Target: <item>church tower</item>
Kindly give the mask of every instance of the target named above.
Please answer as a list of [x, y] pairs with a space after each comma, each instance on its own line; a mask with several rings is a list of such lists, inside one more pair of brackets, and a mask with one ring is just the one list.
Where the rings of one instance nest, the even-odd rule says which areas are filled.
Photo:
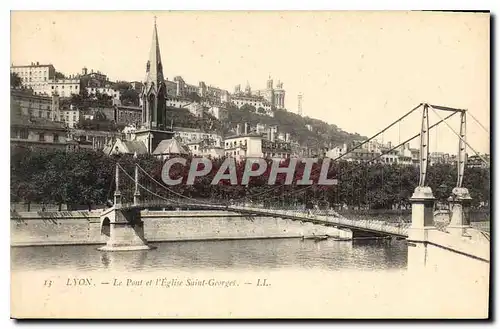
[[155, 17], [152, 42], [148, 60], [146, 64], [146, 74], [141, 95], [142, 103], [142, 123], [141, 127], [136, 133], [136, 140], [140, 140], [145, 143], [149, 153], [152, 153], [161, 140], [167, 139], [171, 139], [173, 135], [167, 123], [166, 112], [166, 85], [164, 79], [156, 22], [156, 17]]
[[166, 92], [166, 86], [164, 80], [161, 57], [157, 32], [156, 19], [155, 19], [152, 42], [149, 57], [149, 59], [146, 64], [146, 76], [144, 82], [144, 87], [141, 95], [143, 103], [142, 125], [150, 129], [157, 128], [161, 130], [166, 129], [165, 110], [166, 104], [165, 100]]

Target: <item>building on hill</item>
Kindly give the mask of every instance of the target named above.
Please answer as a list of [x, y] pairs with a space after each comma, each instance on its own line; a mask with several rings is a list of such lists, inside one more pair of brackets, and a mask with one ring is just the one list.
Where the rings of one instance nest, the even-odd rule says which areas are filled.
[[269, 116], [274, 117], [274, 113], [272, 110], [272, 105], [267, 100], [260, 96], [257, 96], [245, 94], [235, 94], [231, 96], [231, 102], [235, 105], [240, 109], [245, 106], [252, 106], [255, 110], [255, 114], [265, 115]]
[[173, 130], [176, 138], [178, 138], [181, 142], [186, 144], [189, 143], [203, 140], [208, 142], [216, 146], [222, 146], [222, 136], [218, 134], [209, 132], [205, 132], [199, 129], [188, 128], [180, 127], [174, 127]]
[[86, 90], [89, 96], [94, 96], [94, 98], [97, 94], [106, 95], [110, 97], [111, 97], [112, 103], [114, 105], [121, 105], [121, 92], [118, 90], [110, 86], [103, 86], [101, 87], [86, 87]]
[[137, 126], [140, 125], [142, 117], [142, 107], [130, 106], [116, 105], [113, 107], [114, 111], [112, 119], [118, 124], [125, 125], [133, 125]]
[[10, 142], [11, 146], [31, 148], [40, 148], [66, 150], [70, 151], [78, 146], [70, 142], [67, 137], [67, 129], [63, 123], [53, 121], [43, 118], [31, 118], [27, 116], [19, 115], [15, 115], [11, 117], [11, 137]]
[[54, 121], [60, 121], [60, 107], [59, 96], [57, 95], [48, 96], [36, 95], [26, 90], [11, 90], [11, 103], [16, 106], [18, 106], [21, 114], [27, 116], [31, 116], [35, 118], [42, 118]]
[[228, 119], [228, 111], [226, 107], [222, 105], [218, 106], [212, 106], [207, 109], [207, 113], [213, 116], [217, 119], [221, 121], [224, 121]]
[[262, 150], [262, 139], [263, 139], [261, 135], [249, 133], [250, 134], [245, 134], [229, 136], [225, 138], [224, 143], [224, 150], [225, 156], [230, 157], [234, 157], [237, 161], [241, 161], [247, 158], [262, 158], [263, 155]]
[[80, 94], [81, 90], [81, 80], [72, 78], [70, 79], [54, 79], [49, 81], [47, 86], [47, 90], [45, 90], [45, 94], [51, 95], [55, 93], [64, 98], [66, 97], [70, 97], [74, 95]]
[[82, 88], [93, 87], [105, 87], [105, 85], [109, 83], [108, 77], [104, 74], [99, 71], [94, 71], [92, 68], [90, 71], [85, 67], [83, 67], [81, 73], [78, 77], [82, 82]]
[[193, 141], [186, 144], [189, 149], [190, 153], [195, 156], [198, 156], [210, 158], [220, 158], [225, 155], [224, 148], [214, 143], [207, 142], [207, 140], [200, 140], [196, 141]]
[[[479, 155], [475, 155], [467, 156], [466, 161], [466, 166], [470, 168], [488, 168], [490, 165], [490, 155], [488, 154], [484, 154], [480, 157]], [[487, 160], [487, 164], [480, 158], [482, 157], [486, 162]]]
[[194, 116], [198, 118], [203, 118], [204, 111], [204, 107], [200, 104], [196, 102], [192, 102], [182, 107], [188, 109], [190, 113]]
[[262, 153], [264, 158], [290, 158], [292, 154], [292, 148], [290, 142], [280, 141], [278, 140], [272, 141], [268, 139], [262, 139]]
[[212, 104], [219, 104], [230, 101], [230, 96], [228, 91], [220, 88], [209, 85], [202, 81], [201, 81], [196, 85], [186, 83], [184, 79], [180, 76], [176, 76], [173, 80], [166, 79], [165, 82], [167, 94], [167, 97], [172, 99], [179, 98], [185, 98], [194, 95], [196, 95], [200, 97], [202, 101], [206, 101]]
[[61, 112], [60, 121], [64, 123], [69, 128], [75, 128], [83, 119], [83, 111], [82, 111], [77, 107], [72, 105], [68, 108], [62, 109]]
[[193, 101], [186, 98], [174, 96], [175, 97], [167, 96], [166, 101], [166, 106], [168, 107], [183, 108], [188, 105], [192, 103]]
[[11, 73], [16, 73], [21, 79], [22, 86], [32, 89], [35, 94], [43, 94], [47, 93], [47, 88], [49, 81], [54, 79], [56, 71], [52, 64], [40, 64], [39, 62], [33, 63], [33, 62], [29, 65], [20, 65], [16, 66], [12, 65], [10, 69]]
[[220, 103], [229, 100], [223, 100], [228, 97], [228, 93], [226, 90], [219, 88], [211, 86], [207, 86], [202, 80], [200, 83], [199, 81], [198, 95], [202, 98], [208, 101], [215, 103]]
[[120, 132], [116, 132], [93, 130], [70, 129], [68, 135], [69, 139], [82, 143], [84, 142], [89, 144], [92, 149], [97, 150], [103, 150], [108, 145], [112, 145], [118, 139], [124, 140], [124, 134]]
[[411, 149], [409, 143], [406, 144], [394, 149], [391, 142], [384, 144], [376, 140], [372, 140], [355, 149], [362, 141], [354, 141], [349, 144], [345, 143], [340, 146], [336, 146], [327, 150], [325, 157], [326, 156], [333, 159], [336, 159], [342, 156], [341, 160], [360, 163], [364, 162], [369, 163], [378, 163], [390, 165], [392, 164], [411, 165], [418, 165], [419, 161], [419, 151], [415, 149]]
[[248, 84], [246, 88], [247, 93], [249, 91], [252, 95], [257, 96], [263, 97], [273, 107], [279, 109], [285, 109], [285, 96], [286, 92], [283, 88], [283, 83], [278, 80], [277, 84], [275, 89], [273, 85], [273, 80], [270, 76], [267, 82], [266, 89], [257, 90], [252, 92], [250, 87]]

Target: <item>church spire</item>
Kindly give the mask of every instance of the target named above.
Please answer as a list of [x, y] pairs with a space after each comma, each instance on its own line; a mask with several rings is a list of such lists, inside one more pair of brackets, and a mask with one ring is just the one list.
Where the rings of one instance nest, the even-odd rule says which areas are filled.
[[152, 41], [149, 58], [146, 65], [146, 77], [144, 82], [144, 86], [142, 94], [143, 104], [142, 122], [143, 126], [152, 129], [166, 129], [166, 117], [165, 110], [166, 104], [165, 100], [166, 94], [166, 88], [163, 74], [159, 43], [156, 22], [156, 17], [155, 17]]
[[156, 19], [156, 15], [154, 18], [154, 26], [152, 42], [150, 50], [149, 59], [147, 63], [145, 84], [148, 88], [152, 84], [157, 88], [162, 81], [163, 83], [163, 74], [161, 57], [158, 37]]

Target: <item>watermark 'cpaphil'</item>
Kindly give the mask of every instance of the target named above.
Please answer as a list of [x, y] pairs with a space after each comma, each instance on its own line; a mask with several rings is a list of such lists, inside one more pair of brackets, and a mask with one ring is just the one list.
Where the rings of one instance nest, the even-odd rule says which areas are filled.
[[[222, 163], [211, 181], [211, 185], [216, 185], [225, 180], [229, 181], [230, 185], [248, 185], [251, 177], [257, 177], [262, 175], [267, 171], [268, 165], [267, 160], [260, 158], [246, 159], [245, 167], [240, 182], [238, 180], [236, 160], [228, 157]], [[287, 166], [281, 166], [283, 159], [272, 159], [272, 161], [269, 173], [268, 184], [272, 186], [276, 184], [278, 174], [284, 174], [286, 178], [283, 185], [289, 185], [293, 183], [299, 159], [291, 158]], [[213, 164], [211, 160], [206, 158], [193, 158], [191, 162], [187, 178], [185, 182], [186, 185], [193, 185], [197, 177], [203, 177], [212, 172]], [[161, 175], [164, 183], [168, 185], [180, 185], [183, 181], [183, 176], [173, 179], [171, 175], [172, 166], [179, 164], [186, 167], [187, 161], [185, 158], [173, 158], [166, 161], [163, 166]], [[314, 164], [319, 162], [317, 158], [306, 158], [300, 160], [304, 165], [303, 173], [301, 179], [296, 181], [296, 185], [312, 185], [311, 173]], [[327, 158], [322, 161], [320, 173], [317, 184], [320, 185], [336, 185], [339, 181], [327, 177], [329, 171], [331, 159]]]

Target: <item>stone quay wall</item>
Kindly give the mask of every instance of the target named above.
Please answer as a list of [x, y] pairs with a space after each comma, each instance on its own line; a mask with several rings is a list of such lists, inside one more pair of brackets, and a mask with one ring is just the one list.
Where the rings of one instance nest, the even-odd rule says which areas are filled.
[[[345, 239], [352, 239], [351, 231], [285, 219], [268, 217], [242, 215], [237, 213], [218, 211], [148, 211], [141, 211], [141, 216], [144, 223], [145, 237], [150, 242], [204, 240], [283, 238], [303, 237], [327, 235], [334, 238]], [[106, 244], [107, 237], [101, 233], [99, 211], [91, 211], [29, 212], [11, 212], [11, 246], [62, 245], [93, 244]]]

